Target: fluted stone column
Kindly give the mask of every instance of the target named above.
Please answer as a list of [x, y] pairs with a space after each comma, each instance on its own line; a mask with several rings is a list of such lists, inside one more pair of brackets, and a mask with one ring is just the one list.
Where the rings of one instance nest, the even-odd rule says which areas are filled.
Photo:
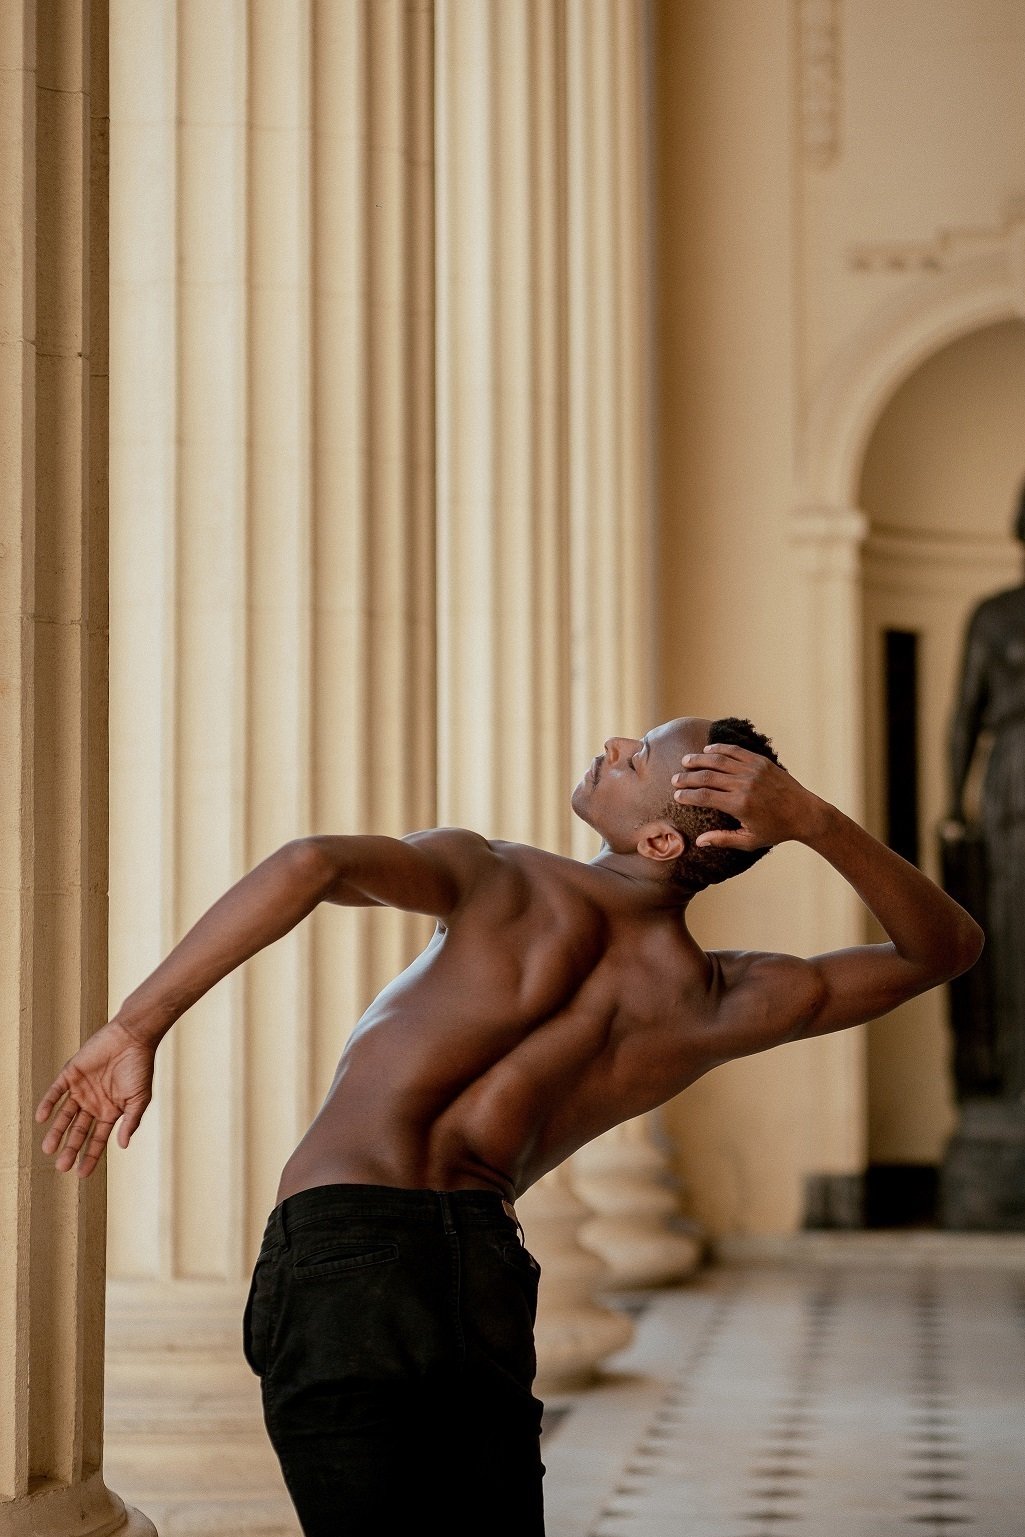
[[33, 1109], [60, 1066], [105, 1016], [106, 993], [107, 413], [107, 14], [103, 1], [57, 0], [44, 6], [12, 0], [0, 14], [0, 247], [5, 255], [0, 300], [0, 866], [3, 871], [3, 1074], [0, 1078], [0, 1225], [0, 1535], [154, 1533], [151, 1523], [107, 1488], [103, 1474], [104, 1182], [59, 1174], [41, 1153]]
[[[113, 637], [112, 1007], [221, 891], [277, 845], [311, 830], [405, 832], [434, 823], [432, 78], [430, 6], [394, 0], [177, 0], [115, 0], [114, 366], [115, 370]], [[406, 914], [325, 910], [210, 993], [175, 1029], [158, 1052], [155, 1101], [129, 1153], [112, 1158], [109, 1447], [124, 1487], [144, 1492], [164, 1531], [294, 1532], [294, 1519], [261, 1421], [258, 1386], [240, 1356], [240, 1317], [249, 1274], [282, 1165], [323, 1098], [348, 1031], [377, 990], [419, 949], [431, 926]]]
[[[115, 197], [112, 626], [114, 638], [111, 1001], [114, 1007], [221, 890], [280, 842], [309, 830], [406, 832], [448, 819], [590, 857], [587, 830], [570, 828], [569, 789], [608, 731], [650, 725], [651, 646], [645, 405], [642, 225], [625, 229], [641, 202], [640, 5], [468, 0], [114, 0]], [[323, 1097], [348, 1031], [373, 995], [424, 943], [431, 924], [399, 913], [326, 910], [204, 998], [159, 1048], [155, 1100], [128, 1154], [111, 1151], [110, 1449], [122, 1486], [143, 1495], [165, 1530], [291, 1531], [292, 1517], [259, 1420], [257, 1385], [240, 1359], [238, 1317], [279, 1169]], [[602, 1265], [574, 1237], [587, 1208], [562, 1169], [528, 1196], [538, 1230], [563, 1222], [546, 1274], [573, 1275], [576, 1379], [630, 1336], [626, 1317], [589, 1300]], [[563, 1318], [546, 1283], [538, 1355], [569, 1371]]]
[[675, 1284], [694, 1273], [701, 1265], [706, 1245], [696, 1227], [675, 1226], [681, 1215], [679, 1191], [668, 1172], [668, 1161], [660, 1149], [648, 1118], [640, 1117], [587, 1145], [572, 1161], [574, 1189], [591, 1209], [580, 1228], [580, 1242], [601, 1257], [606, 1266], [606, 1285], [613, 1289], [632, 1289]]
[[[864, 699], [862, 549], [868, 529], [867, 515], [855, 507], [802, 505], [792, 511], [791, 536], [801, 581], [801, 602], [794, 617], [801, 636], [801, 654], [809, 660], [805, 683], [810, 718], [817, 722], [821, 741], [830, 743], [831, 752], [822, 754], [817, 789], [859, 821], [864, 821], [865, 790], [862, 745], [865, 731], [858, 712]], [[867, 1162], [867, 1037], [865, 1031], [849, 1030], [814, 1038], [805, 1045], [818, 1088], [816, 1120], [808, 1127], [808, 1142], [816, 1151], [807, 1163], [826, 1175], [862, 1170]], [[811, 952], [828, 949], [837, 935], [863, 932], [864, 910], [855, 892], [818, 862], [807, 884], [805, 921]]]
[[[575, 642], [571, 707], [573, 764], [586, 764], [609, 734], [639, 734], [656, 723], [653, 714], [655, 668], [650, 374], [652, 363], [648, 283], [647, 145], [645, 141], [645, 8], [633, 0], [569, 0], [565, 7], [566, 195], [568, 434], [571, 634]], [[694, 1271], [701, 1253], [692, 1236], [673, 1232], [668, 1222], [680, 1209], [650, 1117], [643, 1117], [605, 1134], [570, 1160], [577, 1191], [594, 1214], [581, 1228], [581, 1241], [605, 1261], [608, 1285], [639, 1286], [675, 1282]], [[572, 853], [590, 858], [589, 832], [579, 821], [573, 825]]]
[[[626, 0], [582, 4], [437, 0], [438, 282], [439, 813], [442, 819], [587, 858], [598, 852], [593, 833], [571, 817], [568, 792], [607, 735], [652, 725], [653, 627], [647, 404], [648, 345], [645, 280], [642, 7]], [[577, 1384], [631, 1336], [628, 1320], [594, 1300], [604, 1270], [576, 1240], [587, 1211], [567, 1167], [544, 1178], [519, 1205], [543, 1272], [538, 1325], [539, 1372], [546, 1385]], [[647, 1138], [644, 1123], [603, 1140], [605, 1164], [618, 1170], [617, 1150]], [[664, 1233], [679, 1268], [682, 1240]], [[648, 1177], [627, 1153], [635, 1177]]]

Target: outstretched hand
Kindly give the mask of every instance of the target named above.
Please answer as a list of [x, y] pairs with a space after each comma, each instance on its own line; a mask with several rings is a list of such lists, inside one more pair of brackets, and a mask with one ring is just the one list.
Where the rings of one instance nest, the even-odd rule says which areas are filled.
[[736, 744], [708, 744], [702, 752], [687, 754], [682, 760], [682, 771], [673, 776], [674, 799], [682, 804], [715, 809], [729, 815], [741, 824], [738, 829], [702, 832], [695, 840], [696, 846], [754, 850], [808, 835], [823, 803], [771, 760]]
[[120, 1120], [117, 1143], [126, 1149], [152, 1097], [155, 1048], [140, 1041], [115, 1019], [91, 1036], [65, 1064], [36, 1109], [35, 1120], [41, 1123], [55, 1116], [42, 1141], [42, 1153], [55, 1156], [54, 1163], [58, 1172], [68, 1172], [78, 1159], [77, 1175], [84, 1178], [94, 1171], [115, 1125]]

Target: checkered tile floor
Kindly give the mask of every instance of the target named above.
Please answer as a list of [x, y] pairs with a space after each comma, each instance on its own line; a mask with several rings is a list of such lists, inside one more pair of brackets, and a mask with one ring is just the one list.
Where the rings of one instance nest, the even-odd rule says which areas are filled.
[[945, 1537], [1025, 1537], [1025, 1241], [892, 1239], [882, 1245], [839, 1234], [835, 1243], [810, 1244], [798, 1262], [737, 1261], [714, 1265], [681, 1288], [617, 1299], [636, 1316], [636, 1335], [629, 1348], [608, 1361], [601, 1381], [584, 1393], [548, 1400], [543, 1439], [548, 1537]]

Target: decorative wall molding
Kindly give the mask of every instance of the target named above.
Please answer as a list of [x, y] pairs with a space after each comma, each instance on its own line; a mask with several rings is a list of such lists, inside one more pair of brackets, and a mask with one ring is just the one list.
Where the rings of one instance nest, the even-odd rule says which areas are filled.
[[828, 168], [839, 154], [841, 17], [839, 0], [798, 0], [798, 76], [799, 114], [802, 150], [807, 163], [818, 169]]
[[907, 531], [873, 527], [862, 549], [862, 573], [865, 586], [876, 592], [894, 592], [903, 600], [907, 596], [912, 574], [915, 593], [936, 595], [948, 602], [961, 600], [965, 589], [966, 572], [981, 592], [1016, 584], [1021, 579], [1021, 548], [1008, 534], [924, 530]]
[[1025, 220], [1017, 218], [991, 237], [986, 247], [967, 249], [960, 259], [902, 286], [882, 302], [836, 353], [816, 383], [800, 436], [796, 470], [798, 491], [795, 504], [846, 507], [856, 502], [862, 456], [879, 414], [898, 386], [929, 356], [960, 337], [1004, 319], [1025, 318]]
[[851, 270], [868, 273], [891, 272], [938, 272], [950, 269], [969, 259], [1006, 246], [1016, 249], [1019, 256], [1019, 289], [1025, 292], [1025, 193], [1010, 200], [1000, 224], [987, 228], [941, 228], [930, 240], [905, 242], [893, 241], [859, 243], [848, 249], [847, 262]]

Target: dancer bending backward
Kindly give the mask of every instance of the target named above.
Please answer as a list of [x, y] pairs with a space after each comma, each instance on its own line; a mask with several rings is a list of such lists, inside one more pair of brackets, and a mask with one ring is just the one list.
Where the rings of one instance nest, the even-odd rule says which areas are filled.
[[[572, 809], [601, 835], [600, 853], [587, 862], [450, 826], [404, 836], [307, 836], [283, 845], [226, 892], [61, 1070], [36, 1111], [57, 1170], [91, 1174], [115, 1125], [126, 1148], [151, 1098], [155, 1053], [170, 1027], [219, 980], [299, 924], [319, 903], [393, 907], [433, 916], [437, 928], [422, 954], [381, 992], [351, 1033], [323, 1104], [284, 1167], [253, 1276], [243, 1324], [244, 1354], [261, 1381], [266, 1427], [307, 1537], [349, 1532], [408, 1533], [436, 1524], [450, 1534], [532, 1537], [543, 1532], [540, 1402], [534, 1397], [534, 1318], [539, 1272], [515, 1215], [515, 1199], [590, 1139], [675, 1097], [702, 1075], [731, 1059], [870, 1020], [971, 967], [981, 951], [982, 930], [943, 890], [783, 770], [768, 740], [746, 720], [686, 718], [659, 725], [641, 739], [610, 738], [572, 793]], [[689, 901], [789, 839], [806, 844], [843, 875], [884, 928], [886, 941], [813, 956], [701, 949], [686, 927]]]

